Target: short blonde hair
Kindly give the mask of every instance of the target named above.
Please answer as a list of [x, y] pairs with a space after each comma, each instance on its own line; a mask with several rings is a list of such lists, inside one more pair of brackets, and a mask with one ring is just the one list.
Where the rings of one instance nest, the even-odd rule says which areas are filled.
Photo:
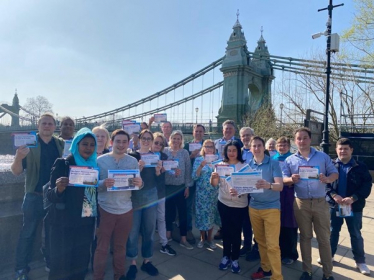
[[167, 143], [166, 139], [162, 133], [160, 132], [154, 132], [153, 135], [154, 140], [156, 140], [158, 137], [162, 139], [163, 143], [164, 143], [160, 151], [163, 151], [166, 143]]
[[[214, 141], [210, 139], [208, 139], [204, 141], [203, 146], [204, 148], [205, 144], [211, 143], [215, 148]], [[202, 156], [205, 156], [205, 152], [203, 148], [202, 148], [200, 152], [201, 157]]]
[[105, 144], [105, 148], [108, 149], [109, 147], [110, 139], [110, 135], [107, 129], [102, 125], [101, 126], [97, 126], [92, 129], [92, 131], [94, 134], [99, 131], [103, 131], [106, 135], [107, 139]]
[[172, 141], [171, 143], [172, 138], [176, 135], [180, 135], [182, 140], [181, 143], [180, 149], [181, 148], [185, 147], [184, 146], [184, 137], [182, 131], [178, 130], [176, 130], [172, 131], [172, 132], [169, 139], [169, 146], [171, 146]]

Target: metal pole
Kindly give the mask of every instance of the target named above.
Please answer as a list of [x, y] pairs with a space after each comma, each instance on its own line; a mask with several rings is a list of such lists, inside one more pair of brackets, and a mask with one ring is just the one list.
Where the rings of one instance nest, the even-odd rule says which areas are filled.
[[334, 7], [342, 6], [344, 4], [333, 6], [333, 0], [329, 0], [329, 4], [327, 8], [321, 9], [317, 11], [327, 10], [326, 9], [328, 10], [328, 20], [326, 26], [327, 24], [327, 35], [326, 33], [327, 39], [327, 47], [326, 52], [327, 56], [326, 77], [326, 82], [325, 103], [324, 126], [322, 142], [320, 145], [323, 149], [323, 150], [327, 155], [329, 152], [329, 134], [328, 119], [329, 109], [330, 89], [330, 85], [331, 63], [331, 41], [332, 19], [332, 11]]

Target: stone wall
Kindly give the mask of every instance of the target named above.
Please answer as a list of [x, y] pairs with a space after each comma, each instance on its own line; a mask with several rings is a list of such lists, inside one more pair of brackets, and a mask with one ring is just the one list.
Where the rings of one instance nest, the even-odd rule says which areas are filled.
[[[5, 268], [8, 269], [15, 266], [15, 254], [19, 236], [22, 225], [22, 213], [21, 209], [24, 193], [24, 182], [25, 178], [23, 174], [19, 176], [15, 176], [10, 172], [0, 172], [0, 253], [0, 274]], [[40, 226], [36, 234], [36, 240], [34, 247], [33, 260], [42, 259], [43, 258], [39, 250], [41, 246], [41, 228]]]

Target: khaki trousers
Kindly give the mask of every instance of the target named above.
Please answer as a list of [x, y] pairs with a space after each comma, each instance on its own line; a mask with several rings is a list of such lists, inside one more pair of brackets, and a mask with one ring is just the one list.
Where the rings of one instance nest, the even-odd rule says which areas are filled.
[[280, 209], [268, 209], [260, 210], [254, 209], [250, 207], [249, 210], [250, 218], [253, 229], [255, 239], [258, 243], [260, 256], [261, 260], [261, 268], [265, 271], [271, 271], [272, 275], [271, 280], [282, 280], [283, 278], [281, 270], [281, 259], [279, 243], [280, 227]]
[[323, 274], [327, 277], [332, 276], [332, 267], [333, 269], [330, 241], [330, 213], [328, 204], [324, 198], [302, 199], [296, 198], [294, 204], [294, 211], [300, 232], [300, 247], [303, 264], [303, 271], [312, 272], [311, 241], [313, 237], [313, 228], [316, 235], [318, 243], [319, 252], [323, 268]]

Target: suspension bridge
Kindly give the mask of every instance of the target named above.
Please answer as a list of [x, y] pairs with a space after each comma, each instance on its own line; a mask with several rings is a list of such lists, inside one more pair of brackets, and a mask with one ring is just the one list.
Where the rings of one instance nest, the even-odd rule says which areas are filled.
[[[114, 126], [120, 126], [123, 119], [148, 120], [153, 114], [162, 112], [167, 113], [168, 120], [175, 122], [195, 123], [195, 122], [220, 124], [225, 119], [234, 119], [240, 126], [244, 114], [258, 110], [264, 104], [271, 103], [278, 116], [283, 114], [285, 118], [284, 123], [289, 118], [297, 122], [302, 122], [304, 117], [302, 108], [322, 109], [322, 105], [314, 100], [319, 97], [311, 91], [312, 83], [317, 80], [322, 84], [325, 77], [326, 65], [325, 61], [270, 55], [262, 33], [253, 52], [248, 51], [247, 44], [240, 22], [237, 20], [227, 43], [226, 54], [203, 68], [191, 74], [185, 78], [164, 89], [139, 100], [105, 112], [97, 113], [89, 116], [75, 117], [77, 127], [89, 124], [96, 124], [109, 123]], [[333, 84], [342, 83], [339, 93], [353, 84], [370, 91], [373, 85], [374, 66], [345, 63], [332, 63], [331, 80]], [[0, 121], [6, 114], [12, 117], [11, 127], [17, 126], [21, 120], [22, 125], [30, 125], [39, 117], [20, 105], [16, 94], [12, 106], [5, 104], [0, 105]], [[338, 106], [344, 106], [343, 102], [339, 102]], [[349, 92], [344, 93], [349, 96]]]

